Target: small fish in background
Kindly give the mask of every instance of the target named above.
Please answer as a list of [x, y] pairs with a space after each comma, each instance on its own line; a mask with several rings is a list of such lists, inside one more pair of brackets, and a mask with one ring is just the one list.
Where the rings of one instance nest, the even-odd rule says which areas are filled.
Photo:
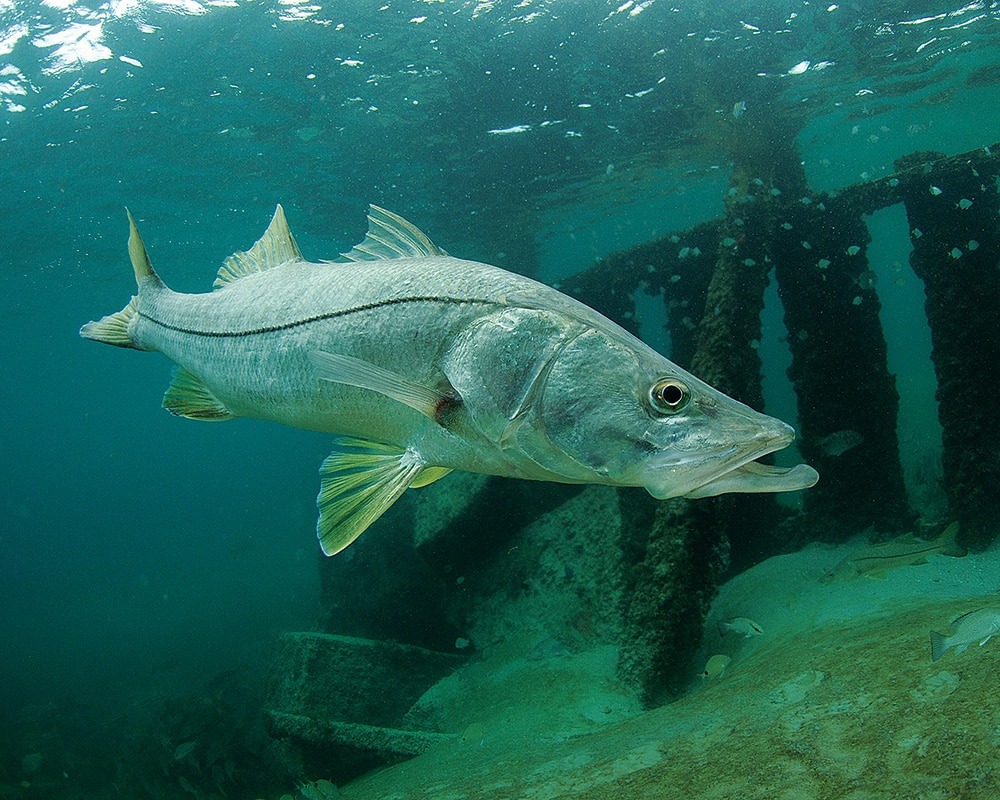
[[469, 743], [473, 744], [482, 745], [486, 730], [484, 724], [477, 722], [473, 722], [466, 727], [460, 736], [460, 740], [465, 743]]
[[820, 583], [838, 583], [866, 576], [883, 579], [889, 570], [903, 566], [925, 564], [928, 556], [936, 553], [954, 557], [963, 557], [967, 551], [955, 541], [959, 527], [958, 522], [953, 522], [933, 541], [921, 540], [909, 533], [892, 540], [860, 549], [843, 560], [821, 578]]
[[1000, 607], [993, 606], [966, 613], [954, 619], [950, 625], [950, 633], [944, 634], [934, 631], [930, 631], [932, 661], [937, 661], [950, 649], [954, 648], [956, 655], [960, 654], [971, 644], [977, 642], [981, 648], [995, 635], [1000, 632]]
[[763, 630], [757, 623], [750, 619], [745, 617], [736, 617], [726, 621], [718, 621], [718, 628], [720, 636], [724, 637], [728, 634], [733, 633], [737, 633], [746, 638], [763, 635]]
[[718, 679], [724, 676], [725, 669], [731, 661], [731, 657], [723, 654], [715, 654], [709, 658], [701, 675], [703, 681]]
[[746, 111], [746, 101], [742, 100], [736, 102], [733, 106], [732, 113], [733, 117], [739, 119]]
[[176, 748], [173, 756], [175, 760], [180, 760], [184, 758], [195, 750], [197, 746], [197, 740], [180, 743]]
[[820, 438], [816, 440], [816, 444], [825, 455], [837, 457], [860, 444], [864, 441], [863, 435], [853, 430], [841, 430]]

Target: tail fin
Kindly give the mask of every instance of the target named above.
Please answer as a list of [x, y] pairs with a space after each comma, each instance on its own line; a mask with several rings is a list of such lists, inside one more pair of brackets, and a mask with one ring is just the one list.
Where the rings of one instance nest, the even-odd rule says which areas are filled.
[[931, 631], [930, 636], [932, 655], [932, 661], [936, 661], [940, 659], [944, 653], [949, 648], [948, 641], [948, 637], [936, 631]]
[[941, 554], [956, 557], [964, 557], [967, 553], [967, 549], [957, 542], [956, 539], [959, 529], [959, 524], [956, 520], [945, 528], [936, 540], [936, 543], [942, 546]]
[[138, 311], [139, 296], [144, 285], [153, 282], [159, 285], [163, 285], [152, 267], [134, 220], [126, 208], [130, 229], [128, 249], [139, 291], [122, 310], [104, 317], [98, 321], [92, 321], [84, 325], [79, 332], [82, 337], [116, 346], [137, 349], [142, 349], [129, 334], [129, 324]]

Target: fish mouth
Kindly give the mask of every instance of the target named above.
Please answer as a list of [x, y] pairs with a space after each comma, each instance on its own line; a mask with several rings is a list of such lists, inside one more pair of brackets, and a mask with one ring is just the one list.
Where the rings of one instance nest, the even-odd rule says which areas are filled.
[[774, 419], [776, 427], [768, 433], [763, 433], [750, 442], [745, 442], [712, 452], [703, 452], [680, 456], [666, 452], [653, 457], [644, 467], [641, 483], [654, 498], [663, 499], [674, 497], [703, 498], [729, 493], [766, 493], [795, 491], [811, 487], [819, 480], [819, 473], [805, 463], [787, 468], [758, 463], [757, 459], [788, 446], [795, 438], [794, 429]]

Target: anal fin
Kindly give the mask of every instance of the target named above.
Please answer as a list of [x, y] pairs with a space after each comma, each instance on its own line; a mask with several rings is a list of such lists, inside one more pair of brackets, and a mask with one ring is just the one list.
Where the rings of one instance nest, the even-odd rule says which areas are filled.
[[422, 472], [432, 470], [410, 449], [352, 437], [337, 437], [332, 452], [324, 461], [320, 469], [321, 486], [317, 501], [319, 513], [316, 532], [325, 555], [334, 555], [347, 547], [388, 509], [417, 479]]
[[452, 471], [452, 468], [442, 467], [425, 467], [416, 477], [411, 484], [410, 488], [421, 488], [430, 484], [444, 477]]
[[164, 408], [176, 415], [203, 421], [221, 421], [236, 418], [211, 392], [197, 377], [182, 367], [177, 367], [170, 385], [165, 393], [162, 404]]

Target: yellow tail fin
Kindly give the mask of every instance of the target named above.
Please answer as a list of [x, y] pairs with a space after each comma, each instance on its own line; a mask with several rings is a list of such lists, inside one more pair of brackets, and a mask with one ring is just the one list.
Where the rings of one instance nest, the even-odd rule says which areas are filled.
[[98, 321], [92, 321], [84, 325], [79, 332], [82, 337], [116, 346], [137, 349], [143, 349], [135, 343], [129, 332], [129, 324], [138, 311], [139, 296], [142, 292], [143, 286], [152, 282], [158, 285], [163, 285], [152, 267], [137, 227], [131, 213], [126, 209], [130, 230], [128, 249], [139, 291], [122, 310], [104, 317]]

